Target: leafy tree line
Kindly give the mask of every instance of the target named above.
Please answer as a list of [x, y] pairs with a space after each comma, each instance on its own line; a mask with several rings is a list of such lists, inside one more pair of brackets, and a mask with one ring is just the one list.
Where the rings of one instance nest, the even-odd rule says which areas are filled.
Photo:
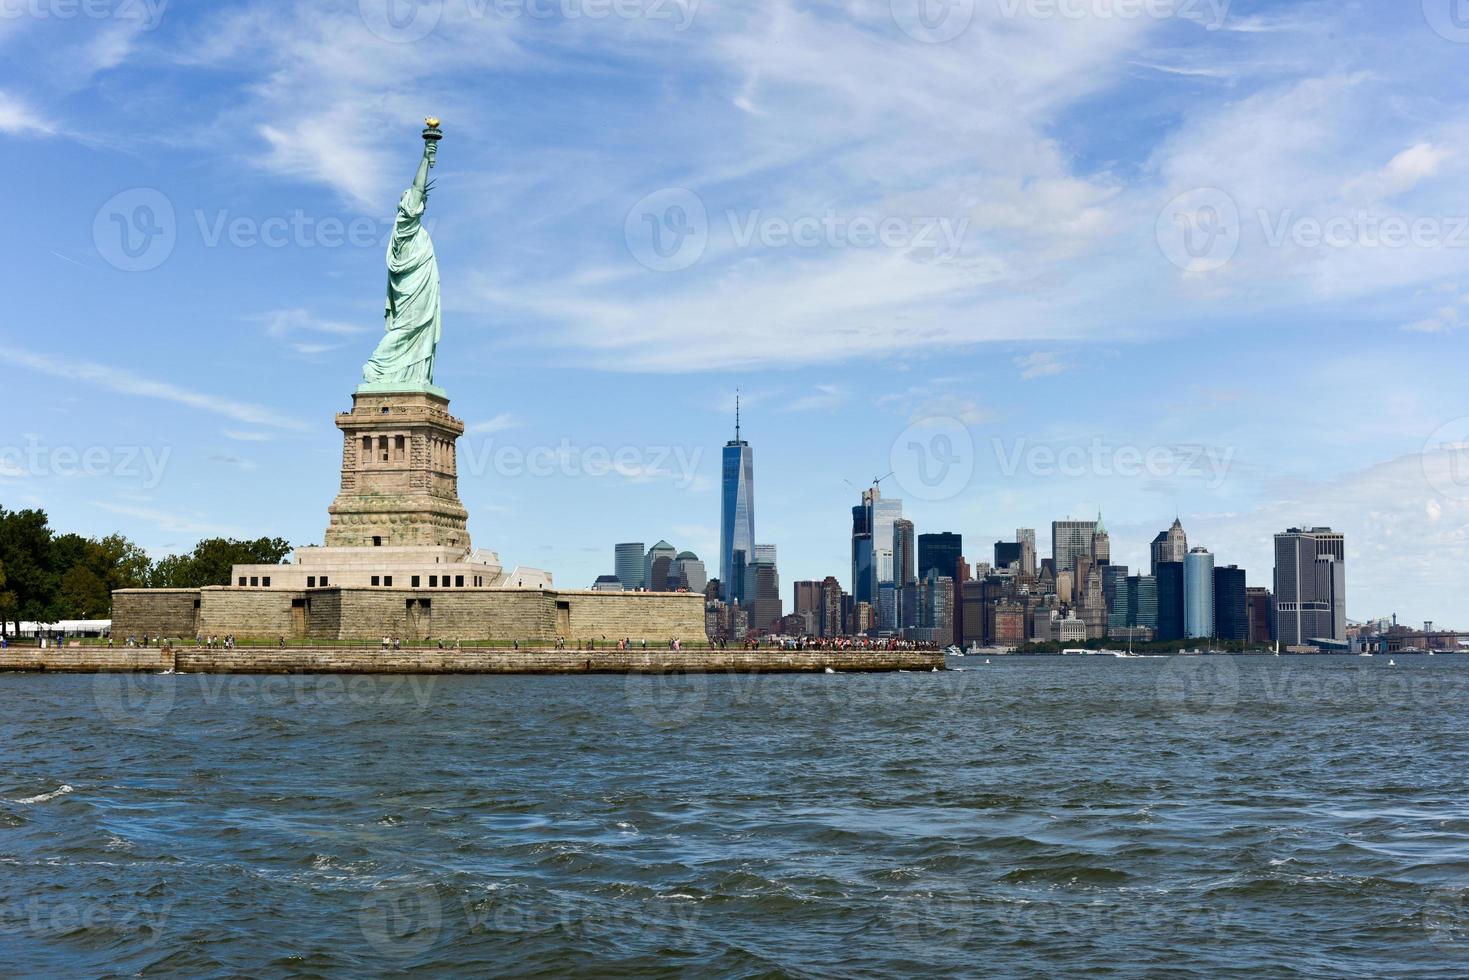
[[10, 511], [0, 505], [0, 633], [18, 631], [20, 621], [52, 622], [63, 619], [109, 619], [113, 589], [143, 587], [189, 588], [229, 584], [233, 564], [280, 564], [294, 548], [286, 540], [274, 537], [248, 541], [219, 538], [200, 540], [191, 553], [167, 556], [154, 563], [142, 548], [119, 533], [93, 539], [74, 533], [58, 533], [50, 527], [46, 514], [40, 510]]

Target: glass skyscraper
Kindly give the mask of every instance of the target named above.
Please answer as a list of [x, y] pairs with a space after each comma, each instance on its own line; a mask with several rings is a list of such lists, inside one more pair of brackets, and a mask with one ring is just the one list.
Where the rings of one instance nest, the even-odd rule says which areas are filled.
[[1214, 571], [1214, 556], [1206, 548], [1196, 547], [1187, 554], [1184, 563], [1184, 627], [1186, 636], [1191, 639], [1206, 639], [1215, 636]]
[[[737, 394], [735, 437], [723, 448], [721, 496], [722, 500], [720, 558], [720, 578], [722, 597], [726, 602], [733, 602], [743, 590], [743, 565], [754, 560], [755, 549], [753, 489], [753, 456], [751, 446], [740, 438], [739, 400]], [[741, 553], [741, 560], [736, 560], [736, 552]]]
[[614, 551], [615, 561], [614, 573], [626, 590], [635, 590], [643, 588], [645, 584], [644, 570], [645, 558], [645, 551], [643, 542], [616, 543]]

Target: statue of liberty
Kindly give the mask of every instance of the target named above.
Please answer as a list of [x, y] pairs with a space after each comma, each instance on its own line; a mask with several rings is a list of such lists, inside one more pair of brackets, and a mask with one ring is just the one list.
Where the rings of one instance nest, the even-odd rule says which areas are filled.
[[385, 312], [385, 333], [363, 371], [363, 382], [358, 391], [429, 391], [441, 393], [433, 384], [435, 353], [441, 334], [440, 278], [432, 241], [421, 221], [432, 186], [427, 173], [436, 164], [437, 143], [442, 137], [438, 119], [430, 118], [424, 131], [425, 150], [411, 187], [402, 194], [387, 254], [388, 279]]

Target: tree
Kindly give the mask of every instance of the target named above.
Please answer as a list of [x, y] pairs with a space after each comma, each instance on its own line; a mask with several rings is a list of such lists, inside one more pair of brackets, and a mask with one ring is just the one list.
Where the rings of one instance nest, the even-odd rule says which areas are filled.
[[110, 594], [106, 582], [88, 567], [78, 563], [62, 575], [54, 607], [57, 619], [100, 619], [110, 608]]
[[46, 619], [58, 579], [52, 574], [51, 555], [52, 534], [45, 512], [38, 510], [9, 511], [0, 506], [0, 561], [6, 569], [8, 589], [14, 598], [6, 615], [16, 622], [27, 619], [40, 621]]
[[150, 580], [151, 586], [161, 588], [195, 588], [213, 585], [230, 585], [233, 566], [243, 564], [281, 564], [293, 549], [287, 540], [279, 538], [262, 538], [251, 541], [219, 538], [212, 538], [199, 541], [191, 555], [184, 556], [176, 555], [161, 559], [154, 568]]
[[16, 598], [14, 593], [6, 589], [6, 579], [3, 561], [0, 561], [0, 636], [7, 635], [8, 631], [7, 627], [9, 615], [16, 602]]

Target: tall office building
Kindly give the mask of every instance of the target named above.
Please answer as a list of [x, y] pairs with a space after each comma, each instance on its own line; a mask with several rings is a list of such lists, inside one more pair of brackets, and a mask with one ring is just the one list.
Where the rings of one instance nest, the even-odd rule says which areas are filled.
[[1346, 640], [1345, 595], [1346, 591], [1344, 536], [1327, 528], [1292, 528], [1275, 536], [1275, 632], [1283, 646], [1310, 645], [1315, 639]]
[[917, 573], [920, 580], [928, 577], [930, 571], [937, 570], [938, 575], [953, 579], [957, 577], [959, 564], [963, 555], [962, 534], [950, 532], [920, 534], [917, 539]]
[[810, 613], [815, 617], [815, 622], [820, 622], [821, 597], [822, 583], [818, 581], [799, 581], [794, 583], [793, 590], [793, 612], [798, 615]]
[[834, 576], [828, 576], [820, 584], [819, 635], [829, 638], [840, 636], [844, 633], [844, 617], [843, 600], [844, 594], [839, 582]]
[[1214, 574], [1215, 634], [1220, 640], [1242, 642], [1249, 640], [1250, 634], [1247, 599], [1246, 572], [1237, 566], [1215, 567]]
[[644, 576], [645, 546], [643, 542], [616, 543], [614, 551], [614, 573], [626, 590], [636, 590], [644, 588], [646, 581]]
[[648, 552], [644, 559], [644, 583], [650, 591], [664, 591], [668, 589], [668, 580], [673, 569], [673, 564], [677, 553], [673, 546], [665, 540], [660, 540]]
[[894, 581], [894, 524], [902, 518], [902, 500], [882, 497], [879, 487], [875, 485], [863, 492], [861, 504], [853, 509], [852, 567], [853, 577], [853, 594], [856, 600], [867, 602], [875, 607], [877, 602], [877, 591], [880, 583]]
[[1108, 615], [1108, 626], [1126, 626], [1127, 602], [1127, 581], [1129, 570], [1126, 565], [1102, 565], [1103, 596]]
[[678, 587], [693, 592], [703, 593], [708, 582], [707, 571], [703, 562], [691, 551], [679, 552], [674, 560], [671, 575]]
[[757, 559], [745, 565], [745, 583], [743, 591], [746, 598], [742, 605], [749, 611], [750, 629], [760, 635], [778, 628], [777, 621], [783, 617], [783, 603], [779, 594], [779, 580], [777, 568], [772, 561]]
[[750, 445], [741, 439], [739, 397], [737, 392], [735, 436], [723, 449], [721, 501], [722, 505], [719, 575], [725, 590], [725, 602], [733, 602], [744, 578], [736, 553], [742, 551], [744, 563], [752, 562], [754, 551], [753, 454]]
[[895, 618], [891, 621], [884, 621], [883, 626], [899, 630], [916, 625], [917, 607], [917, 584], [915, 527], [911, 520], [901, 519], [894, 522], [893, 558], [894, 566], [894, 610]]
[[1021, 563], [1022, 557], [1022, 544], [1018, 542], [1012, 542], [996, 541], [994, 547], [994, 565], [997, 570], [1004, 570], [1013, 565], [1018, 567]]
[[1016, 541], [1021, 546], [1020, 571], [1022, 576], [1034, 578], [1037, 573], [1036, 534], [1034, 529], [1026, 528], [1018, 528], [1016, 534]]
[[1214, 637], [1214, 556], [1205, 547], [1195, 547], [1185, 556], [1184, 567], [1185, 610], [1184, 623], [1185, 635], [1191, 639], [1206, 639]]
[[1252, 643], [1267, 644], [1273, 642], [1275, 635], [1273, 627], [1273, 597], [1270, 591], [1263, 587], [1249, 587], [1246, 591], [1246, 600], [1248, 612], [1249, 629], [1248, 640]]
[[1127, 626], [1152, 629], [1156, 637], [1159, 624], [1159, 603], [1158, 580], [1153, 575], [1128, 577], [1128, 590]]
[[870, 521], [870, 510], [868, 506], [868, 492], [863, 493], [863, 502], [852, 508], [851, 591], [853, 602], [873, 603], [874, 569], [873, 542]]
[[1154, 637], [1162, 643], [1184, 639], [1185, 578], [1183, 561], [1166, 561], [1157, 563], [1155, 574], [1157, 599], [1157, 623]]
[[1097, 521], [1077, 521], [1068, 519], [1063, 521], [1054, 521], [1052, 525], [1052, 553], [1056, 574], [1076, 571], [1076, 558], [1083, 557], [1092, 558], [1094, 538], [1097, 528]]
[[898, 519], [893, 524], [894, 581], [900, 585], [916, 583], [918, 576], [916, 568], [915, 539], [915, 525], [910, 519]]
[[1152, 571], [1155, 577], [1158, 573], [1158, 566], [1165, 562], [1174, 562], [1183, 563], [1188, 553], [1187, 536], [1178, 518], [1168, 530], [1159, 533], [1152, 543], [1151, 549]]
[[1110, 564], [1110, 536], [1105, 527], [1099, 511], [1092, 539], [1092, 556], [1097, 563], [1101, 565]]
[[902, 500], [881, 497], [874, 486], [870, 505], [875, 585], [895, 582], [894, 527], [897, 521], [902, 519]]

